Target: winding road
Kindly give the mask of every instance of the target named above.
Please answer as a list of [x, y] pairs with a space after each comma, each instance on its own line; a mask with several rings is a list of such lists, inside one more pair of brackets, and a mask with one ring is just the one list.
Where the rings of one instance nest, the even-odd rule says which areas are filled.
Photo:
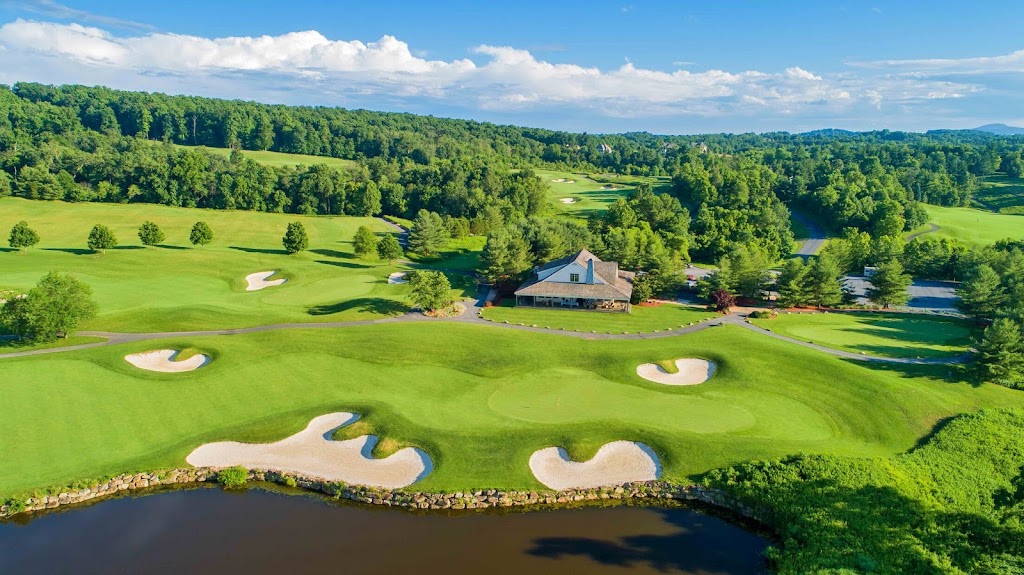
[[314, 323], [287, 323], [231, 329], [166, 332], [136, 333], [89, 331], [81, 331], [78, 335], [105, 338], [104, 341], [78, 345], [40, 349], [0, 354], [0, 359], [52, 354], [129, 343], [165, 339], [236, 335], [294, 329], [333, 329], [382, 324], [426, 322], [449, 322], [473, 324], [498, 328], [550, 334], [589, 340], [634, 340], [657, 339], [696, 333], [712, 327], [735, 325], [769, 337], [845, 359], [892, 364], [942, 365], [967, 363], [973, 356], [969, 353], [949, 358], [893, 358], [860, 354], [826, 347], [777, 334], [769, 330], [748, 323], [746, 313], [736, 312], [682, 328], [651, 333], [623, 334], [607, 334], [563, 331], [489, 321], [480, 317], [479, 312], [491, 295], [486, 292], [482, 292], [475, 302], [463, 302], [467, 309], [461, 316], [450, 318], [429, 318], [419, 313], [412, 312], [394, 317], [372, 320]]
[[798, 212], [791, 210], [791, 217], [801, 223], [808, 231], [810, 237], [806, 239], [794, 255], [799, 256], [806, 259], [817, 254], [827, 240], [827, 235], [822, 227], [806, 216]]

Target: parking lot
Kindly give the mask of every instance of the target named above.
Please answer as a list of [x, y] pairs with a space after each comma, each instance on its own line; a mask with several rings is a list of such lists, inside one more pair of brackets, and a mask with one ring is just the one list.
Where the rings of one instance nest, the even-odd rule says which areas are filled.
[[[956, 299], [955, 291], [959, 284], [957, 282], [939, 281], [915, 280], [908, 290], [910, 295], [910, 300], [904, 306], [894, 306], [898, 309], [909, 309], [917, 311], [926, 311], [942, 313], [955, 312], [956, 310], [954, 303]], [[858, 297], [858, 303], [869, 304], [866, 296], [867, 290], [870, 286], [868, 278], [861, 276], [849, 276], [844, 279]]]

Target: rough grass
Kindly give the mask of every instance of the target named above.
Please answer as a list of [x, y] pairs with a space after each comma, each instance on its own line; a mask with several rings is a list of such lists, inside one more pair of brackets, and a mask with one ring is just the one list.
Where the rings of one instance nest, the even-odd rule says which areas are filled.
[[[150, 205], [73, 204], [0, 198], [0, 233], [5, 234], [18, 220], [25, 220], [41, 235], [41, 244], [25, 253], [0, 250], [0, 268], [5, 286], [26, 291], [43, 275], [53, 269], [72, 273], [92, 286], [101, 314], [82, 328], [107, 331], [172, 331], [238, 327], [285, 322], [341, 321], [378, 318], [407, 311], [408, 285], [387, 285], [387, 275], [406, 266], [392, 266], [383, 261], [356, 259], [350, 242], [357, 227], [364, 224], [381, 233], [391, 230], [378, 219], [189, 209]], [[88, 252], [85, 245], [89, 229], [98, 222], [110, 226], [120, 242], [118, 248], [101, 255]], [[310, 238], [310, 249], [294, 256], [286, 255], [280, 241], [288, 222], [302, 221]], [[246, 293], [244, 277], [250, 273], [275, 269], [280, 277], [289, 278], [286, 284]], [[164, 245], [144, 248], [136, 235], [139, 224], [147, 220], [157, 223], [168, 237]], [[187, 241], [190, 228], [199, 219], [208, 222], [214, 233], [213, 243], [196, 249]], [[470, 295], [476, 290], [463, 282], [453, 296]], [[468, 248], [459, 258], [471, 259]], [[445, 266], [447, 261], [439, 260], [430, 265]]]
[[514, 299], [505, 299], [499, 306], [483, 309], [483, 318], [501, 323], [520, 324], [569, 331], [589, 332], [621, 334], [626, 333], [647, 333], [673, 330], [714, 317], [713, 313], [697, 308], [668, 304], [654, 307], [632, 306], [632, 313], [604, 312], [589, 310], [550, 309], [522, 307], [514, 307]]
[[[378, 447], [383, 454], [400, 445], [415, 445], [429, 452], [437, 468], [417, 489], [539, 488], [528, 469], [529, 454], [538, 449], [559, 444], [579, 459], [588, 459], [602, 443], [623, 439], [646, 442], [661, 456], [667, 480], [687, 481], [697, 474], [729, 464], [802, 452], [865, 456], [893, 454], [907, 450], [944, 418], [988, 406], [1024, 405], [1024, 394], [996, 386], [974, 386], [957, 380], [959, 368], [867, 365], [845, 361], [731, 326], [678, 337], [631, 341], [597, 341], [446, 322], [421, 322], [338, 329], [293, 330], [221, 337], [161, 340], [160, 347], [201, 349], [218, 357], [204, 369], [182, 374], [160, 374], [131, 369], [123, 355], [153, 349], [151, 341], [45, 356], [0, 360], [0, 392], [5, 408], [0, 423], [0, 498], [38, 488], [123, 472], [182, 466], [189, 451], [206, 442], [225, 440], [275, 442], [304, 428], [312, 417], [337, 410], [362, 413], [367, 429], [389, 440]], [[676, 388], [651, 384], [635, 375], [636, 365], [670, 357], [706, 357], [719, 365], [716, 379], [708, 385]]]
[[954, 318], [928, 316], [920, 314], [870, 313], [833, 313], [811, 313], [781, 314], [772, 319], [750, 319], [752, 324], [769, 329], [779, 334], [837, 349], [886, 357], [935, 357], [952, 356], [965, 352], [970, 344], [974, 326], [968, 322]]

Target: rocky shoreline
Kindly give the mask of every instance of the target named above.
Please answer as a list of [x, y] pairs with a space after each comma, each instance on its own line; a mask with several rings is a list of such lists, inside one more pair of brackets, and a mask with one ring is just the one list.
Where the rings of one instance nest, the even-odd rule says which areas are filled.
[[[248, 481], [261, 481], [300, 488], [359, 503], [422, 510], [457, 510], [537, 506], [554, 506], [606, 500], [669, 500], [698, 503], [724, 509], [746, 519], [761, 523], [754, 510], [736, 501], [720, 491], [697, 485], [679, 485], [662, 481], [634, 483], [617, 486], [559, 491], [510, 491], [490, 489], [449, 492], [414, 492], [401, 489], [393, 490], [329, 482], [287, 473], [263, 470], [248, 470]], [[159, 487], [217, 482], [217, 470], [210, 468], [188, 468], [149, 473], [123, 474], [87, 488], [63, 491], [57, 494], [29, 498], [20, 505], [0, 505], [0, 519], [19, 513], [48, 510], [82, 503], [117, 494]]]

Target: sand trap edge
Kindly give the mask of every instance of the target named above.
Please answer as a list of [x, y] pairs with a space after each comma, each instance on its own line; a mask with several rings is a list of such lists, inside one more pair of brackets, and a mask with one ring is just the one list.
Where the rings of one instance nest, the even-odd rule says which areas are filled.
[[247, 284], [246, 291], [258, 291], [270, 287], [278, 286], [287, 282], [287, 278], [281, 278], [273, 280], [266, 279], [278, 273], [278, 271], [270, 271], [258, 272], [250, 274], [245, 277]]
[[196, 354], [184, 360], [174, 361], [180, 350], [163, 349], [129, 354], [124, 357], [127, 362], [138, 368], [149, 371], [167, 373], [182, 373], [196, 370], [210, 363], [211, 357], [204, 354]]
[[641, 364], [636, 370], [637, 375], [646, 380], [656, 383], [675, 386], [698, 385], [709, 381], [714, 375], [717, 370], [717, 365], [713, 361], [696, 358], [681, 358], [674, 361], [679, 373], [669, 373], [659, 365], [654, 363]]
[[536, 451], [531, 455], [529, 464], [532, 473], [537, 480], [547, 487], [557, 490], [577, 489], [620, 485], [625, 483], [651, 481], [660, 478], [662, 471], [660, 460], [655, 452], [644, 443], [620, 440], [604, 444], [590, 460], [582, 462], [572, 461], [564, 448], [553, 446]]

